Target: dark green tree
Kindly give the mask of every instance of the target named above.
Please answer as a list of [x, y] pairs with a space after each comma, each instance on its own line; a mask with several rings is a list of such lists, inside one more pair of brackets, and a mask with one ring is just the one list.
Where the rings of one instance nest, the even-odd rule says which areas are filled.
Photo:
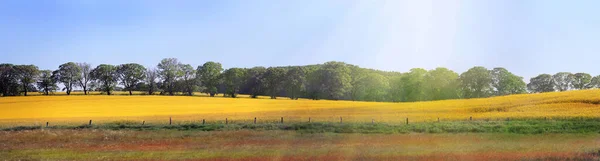
[[50, 92], [58, 89], [58, 86], [56, 85], [56, 81], [52, 75], [52, 71], [50, 70], [41, 70], [38, 77], [37, 88], [45, 94], [43, 95], [49, 95]]
[[133, 63], [129, 63], [127, 64], [123, 64], [119, 65], [116, 69], [116, 74], [117, 72], [118, 79], [124, 87], [124, 91], [125, 90], [129, 91], [129, 94], [132, 95], [132, 92], [138, 83], [142, 82], [145, 78], [146, 77], [145, 73], [146, 69], [145, 67], [139, 64]]
[[285, 69], [277, 67], [269, 67], [264, 74], [265, 82], [265, 86], [268, 93], [271, 98], [272, 99], [276, 99], [277, 95], [279, 94], [283, 87], [282, 87], [284, 83], [284, 78], [286, 73]]
[[226, 94], [223, 96], [227, 97], [228, 96], [233, 98], [237, 97], [237, 95], [241, 87], [244, 83], [245, 79], [245, 70], [241, 68], [232, 68], [225, 70], [222, 75], [224, 82]]
[[117, 71], [117, 67], [112, 65], [105, 64], [101, 64], [95, 68], [91, 71], [91, 77], [99, 83], [101, 89], [109, 95], [111, 95], [111, 91], [115, 88], [119, 77]]
[[291, 67], [293, 68], [289, 69], [285, 76], [284, 86], [286, 90], [286, 93], [290, 99], [295, 100], [297, 100], [301, 94], [305, 89], [307, 70], [303, 67]]
[[64, 84], [64, 88], [61, 90], [65, 91], [66, 90], [67, 95], [70, 95], [72, 90], [75, 85], [76, 87], [79, 79], [80, 79], [81, 75], [81, 69], [76, 63], [72, 62], [68, 62], [59, 66], [59, 69], [53, 72], [53, 74], [58, 81]]
[[205, 88], [205, 92], [210, 94], [211, 98], [212, 96], [213, 98], [218, 91], [218, 87], [221, 83], [221, 81], [222, 81], [220, 76], [223, 69], [220, 63], [209, 61], [202, 65], [203, 66], [198, 66], [197, 71], [197, 77], [200, 79], [201, 83]]
[[37, 77], [39, 74], [39, 70], [37, 66], [33, 65], [16, 65], [14, 67], [17, 73], [17, 79], [18, 79], [23, 91], [25, 97], [26, 95], [27, 97], [28, 90], [36, 81]]
[[249, 92], [251, 98], [257, 98], [258, 95], [264, 94], [266, 81], [264, 77], [265, 77], [266, 68], [262, 67], [254, 67], [249, 69], [248, 68], [246, 75], [247, 76], [246, 81], [246, 87], [248, 88]]
[[541, 74], [533, 78], [531, 78], [529, 83], [527, 86], [528, 90], [533, 93], [538, 93], [551, 92], [555, 91], [555, 89], [552, 75], [546, 74]]

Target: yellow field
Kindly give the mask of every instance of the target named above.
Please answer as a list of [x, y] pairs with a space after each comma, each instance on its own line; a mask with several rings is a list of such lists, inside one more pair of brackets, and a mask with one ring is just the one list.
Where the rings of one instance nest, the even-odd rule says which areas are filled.
[[0, 98], [0, 125], [4, 126], [27, 125], [39, 125], [49, 121], [53, 124], [83, 124], [92, 118], [96, 124], [118, 120], [128, 120], [145, 121], [150, 124], [161, 123], [167, 123], [170, 116], [177, 123], [196, 121], [205, 119], [209, 122], [229, 120], [233, 122], [249, 121], [258, 116], [258, 122], [277, 121], [282, 117], [287, 121], [308, 121], [309, 116], [314, 122], [337, 122], [341, 116], [344, 122], [370, 122], [373, 118], [376, 122], [403, 123], [407, 117], [411, 122], [436, 121], [438, 117], [442, 120], [465, 120], [472, 116], [475, 119], [494, 119], [541, 117], [600, 117], [600, 90], [584, 90], [580, 91], [559, 92], [540, 94], [528, 94], [479, 99], [434, 101], [430, 102], [402, 103], [390, 103], [314, 100], [263, 99], [239, 98], [232, 98], [197, 96], [126, 96], [122, 95], [114, 96], [95, 95], [85, 96], [78, 95], [70, 96], [44, 96], [10, 97]]

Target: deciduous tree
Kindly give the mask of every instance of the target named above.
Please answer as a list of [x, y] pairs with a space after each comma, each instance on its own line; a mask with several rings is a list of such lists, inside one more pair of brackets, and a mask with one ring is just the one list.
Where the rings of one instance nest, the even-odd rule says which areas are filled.
[[76, 63], [72, 62], [68, 62], [59, 66], [59, 69], [53, 72], [53, 74], [59, 82], [63, 83], [64, 87], [65, 86], [62, 90], [66, 90], [67, 95], [70, 95], [72, 90], [74, 86], [77, 86], [77, 83], [81, 76], [81, 69]]
[[229, 96], [235, 98], [244, 82], [245, 74], [245, 70], [241, 68], [232, 68], [225, 70], [222, 75], [223, 78], [226, 91], [225, 97]]
[[138, 83], [143, 82], [146, 76], [146, 68], [143, 66], [139, 64], [133, 63], [129, 63], [127, 64], [122, 64], [117, 67], [116, 66], [116, 71], [118, 78], [123, 86], [125, 90], [129, 91], [129, 94], [132, 95], [132, 90], [136, 87]]
[[572, 73], [568, 72], [559, 72], [552, 76], [553, 81], [552, 82], [554, 83], [554, 87], [559, 91], [565, 91], [569, 90], [572, 86], [572, 82], [574, 81], [574, 76]]
[[39, 74], [38, 79], [37, 85], [40, 91], [41, 91], [45, 94], [43, 95], [49, 95], [50, 92], [56, 90], [57, 90], [58, 86], [56, 85], [56, 81], [54, 77], [52, 75], [52, 71], [50, 70], [41, 70]]
[[461, 74], [459, 79], [461, 84], [462, 93], [464, 98], [478, 98], [487, 97], [491, 96], [493, 92], [492, 89], [492, 80], [489, 71], [484, 67], [478, 66], [472, 68], [465, 72]]
[[77, 65], [80, 69], [80, 75], [78, 81], [78, 86], [82, 87], [84, 92], [84, 95], [87, 95], [88, 87], [91, 80], [92, 79], [90, 75], [92, 68], [91, 70], [91, 65], [87, 63], [77, 63]]
[[221, 82], [221, 78], [220, 76], [223, 69], [220, 63], [209, 61], [202, 65], [203, 66], [198, 66], [197, 71], [197, 76], [200, 80], [203, 86], [205, 86], [205, 92], [210, 94], [211, 98], [212, 96], [213, 98], [218, 91], [218, 87]]
[[530, 83], [527, 86], [528, 90], [533, 93], [553, 92], [554, 91], [555, 91], [554, 85], [555, 83], [553, 81], [552, 75], [546, 74], [542, 74], [530, 79]]
[[28, 89], [36, 82], [37, 77], [39, 74], [39, 70], [37, 66], [33, 65], [17, 65], [14, 67], [17, 73], [17, 78], [19, 81], [25, 96], [27, 96]]
[[169, 95], [173, 95], [174, 93], [175, 83], [183, 74], [180, 63], [176, 58], [165, 58], [157, 65], [158, 69], [159, 76], [162, 78], [163, 82], [163, 90], [165, 90]]
[[117, 67], [116, 67], [112, 65], [105, 64], [101, 64], [92, 70], [91, 73], [92, 78], [98, 82], [100, 86], [101, 89], [107, 93], [107, 95], [111, 95], [111, 92], [115, 87], [117, 83], [118, 79]]

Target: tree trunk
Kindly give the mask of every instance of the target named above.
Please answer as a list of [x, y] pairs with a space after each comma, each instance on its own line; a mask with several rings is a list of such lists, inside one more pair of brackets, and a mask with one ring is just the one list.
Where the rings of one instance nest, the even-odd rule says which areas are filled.
[[85, 86], [83, 87], [84, 93], [84, 95], [87, 95], [87, 90]]
[[24, 87], [24, 96], [27, 96], [27, 85], [22, 86]]
[[214, 97], [215, 95], [215, 93], [211, 93], [213, 92], [209, 93], [210, 95], [210, 97]]
[[129, 93], [131, 96], [132, 94], [132, 90], [130, 88]]

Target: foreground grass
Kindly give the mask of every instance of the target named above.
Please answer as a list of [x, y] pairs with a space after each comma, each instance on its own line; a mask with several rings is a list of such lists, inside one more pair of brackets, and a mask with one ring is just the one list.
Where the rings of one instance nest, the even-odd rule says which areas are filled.
[[41, 126], [19, 126], [0, 129], [4, 131], [15, 131], [45, 129], [98, 129], [121, 130], [159, 130], [163, 129], [187, 131], [223, 131], [246, 130], [255, 130], [259, 131], [278, 130], [296, 131], [302, 133], [385, 133], [389, 134], [398, 133], [504, 133], [527, 134], [562, 133], [600, 133], [600, 119], [590, 119], [580, 118], [578, 119], [542, 120], [543, 119], [521, 120], [483, 121], [462, 121], [440, 122], [421, 122], [405, 124], [365, 123], [300, 123], [261, 123], [257, 124], [249, 123], [201, 123], [189, 123], [168, 125], [156, 124], [148, 124], [142, 125], [138, 122], [132, 121], [120, 121], [96, 125], [75, 125], [51, 126], [47, 127]]
[[267, 131], [251, 130], [209, 131], [179, 130], [168, 129], [146, 130], [64, 129], [41, 129], [43, 130], [0, 131], [0, 159], [9, 160], [143, 160], [151, 159], [168, 160], [190, 159], [195, 160], [568, 160], [589, 160], [598, 159], [597, 151], [600, 140], [600, 134], [559, 134], [537, 135], [497, 133], [485, 133], [433, 134], [421, 133], [399, 134], [349, 134], [327, 133], [302, 133], [294, 131], [271, 130]]

